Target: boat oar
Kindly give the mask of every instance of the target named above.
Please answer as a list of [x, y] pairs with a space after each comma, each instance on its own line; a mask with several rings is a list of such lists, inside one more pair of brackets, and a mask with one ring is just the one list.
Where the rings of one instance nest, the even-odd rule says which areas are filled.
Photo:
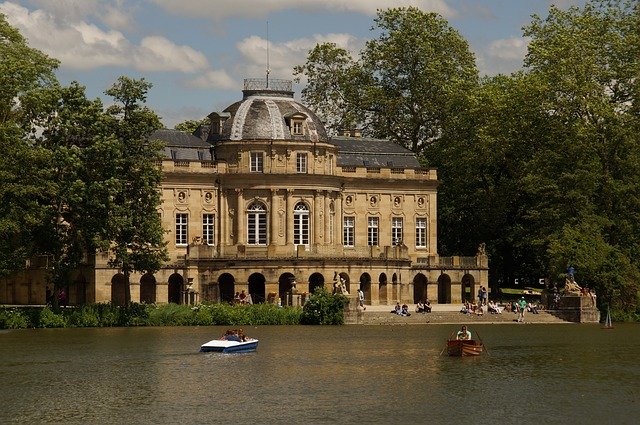
[[482, 344], [484, 352], [485, 350], [488, 356], [489, 355], [490, 355], [488, 348], [484, 345], [484, 343], [482, 339], [477, 331], [475, 331], [478, 338]]
[[447, 343], [440, 353], [440, 357], [442, 355], [447, 348], [448, 346], [448, 342], [453, 336], [455, 332], [454, 330], [449, 336], [449, 339], [448, 337]]

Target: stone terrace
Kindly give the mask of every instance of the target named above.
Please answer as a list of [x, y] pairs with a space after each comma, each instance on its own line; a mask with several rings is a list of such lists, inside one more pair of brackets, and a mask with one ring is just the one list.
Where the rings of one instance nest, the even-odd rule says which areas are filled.
[[[347, 323], [353, 324], [376, 325], [398, 325], [421, 324], [475, 324], [480, 323], [485, 324], [516, 323], [518, 315], [514, 313], [506, 312], [499, 314], [494, 314], [484, 313], [483, 315], [467, 314], [460, 313], [461, 306], [457, 305], [434, 305], [431, 313], [415, 313], [415, 305], [410, 308], [411, 316], [405, 317], [390, 313], [394, 306], [368, 306], [362, 315], [351, 318], [345, 318]], [[547, 311], [542, 311], [538, 314], [526, 313], [525, 318], [525, 324], [562, 323], [573, 323], [561, 319], [553, 315]]]

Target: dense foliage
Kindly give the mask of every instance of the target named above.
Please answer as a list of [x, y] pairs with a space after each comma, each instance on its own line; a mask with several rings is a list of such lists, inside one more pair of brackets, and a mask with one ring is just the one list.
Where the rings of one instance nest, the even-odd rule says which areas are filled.
[[17, 31], [7, 24], [4, 16], [0, 15], [0, 147], [3, 153], [0, 162], [0, 275], [14, 273], [23, 268], [27, 259], [39, 256], [47, 258], [48, 279], [56, 291], [71, 283], [71, 273], [83, 263], [84, 253], [90, 255], [99, 250], [110, 254], [111, 264], [122, 270], [127, 278], [131, 271], [154, 272], [166, 258], [161, 222], [157, 212], [160, 201], [159, 186], [162, 172], [156, 164], [161, 146], [148, 139], [149, 135], [161, 126], [158, 116], [143, 105], [151, 85], [145, 81], [122, 77], [105, 93], [113, 97], [114, 104], [105, 108], [100, 100], [86, 99], [84, 87], [74, 82], [67, 87], [60, 87], [53, 74], [58, 62], [29, 47]]
[[8, 308], [0, 309], [0, 329], [99, 327], [145, 326], [203, 326], [294, 325], [300, 324], [302, 309], [293, 307], [280, 307], [269, 304], [241, 305], [232, 305], [224, 303], [214, 304], [203, 304], [195, 306], [171, 304], [163, 305], [131, 303], [129, 307], [125, 308], [111, 304], [94, 304], [77, 307], [71, 307], [55, 312], [48, 307]]
[[479, 244], [485, 242], [490, 259], [492, 289], [513, 282], [515, 278], [541, 277], [562, 285], [569, 265], [575, 266], [578, 284], [597, 290], [600, 307], [609, 306], [621, 316], [636, 317], [640, 311], [640, 44], [640, 2], [628, 0], [588, 0], [583, 7], [572, 7], [565, 10], [552, 6], [547, 17], [534, 16], [523, 32], [531, 40], [523, 69], [511, 75], [486, 76], [476, 84], [474, 66], [466, 43], [439, 17], [408, 8], [380, 11], [373, 29], [380, 31], [377, 39], [370, 41], [358, 61], [334, 45], [321, 44], [310, 52], [306, 63], [295, 70], [309, 81], [302, 98], [323, 117], [342, 117], [328, 121], [334, 126], [361, 125], [374, 136], [388, 137], [414, 150], [428, 166], [437, 167], [440, 181], [438, 208], [440, 255], [474, 255]]
[[349, 299], [345, 296], [341, 294], [330, 294], [325, 288], [318, 288], [304, 305], [300, 323], [306, 325], [340, 325], [344, 324], [344, 308], [349, 303]]

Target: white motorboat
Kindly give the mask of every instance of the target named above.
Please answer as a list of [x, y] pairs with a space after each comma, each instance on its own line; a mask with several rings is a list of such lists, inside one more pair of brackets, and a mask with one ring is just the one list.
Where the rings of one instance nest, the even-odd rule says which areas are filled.
[[201, 345], [200, 350], [202, 352], [210, 352], [233, 353], [249, 352], [257, 350], [258, 340], [250, 338], [244, 341], [239, 341], [220, 339], [213, 340]]

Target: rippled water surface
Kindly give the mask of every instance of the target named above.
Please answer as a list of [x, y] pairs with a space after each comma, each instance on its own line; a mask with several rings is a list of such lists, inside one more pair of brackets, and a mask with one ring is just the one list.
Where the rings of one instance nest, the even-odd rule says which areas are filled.
[[483, 325], [472, 328], [484, 341], [489, 353], [478, 358], [451, 358], [440, 354], [453, 325], [400, 326], [280, 327], [244, 328], [247, 333], [261, 340], [257, 352], [244, 354], [198, 353], [199, 345], [223, 333], [220, 327], [79, 329], [0, 331], [0, 423], [233, 423], [237, 421], [255, 423], [486, 423], [585, 423], [638, 424], [640, 414], [640, 325], [618, 325], [612, 330], [602, 330], [598, 325]]

